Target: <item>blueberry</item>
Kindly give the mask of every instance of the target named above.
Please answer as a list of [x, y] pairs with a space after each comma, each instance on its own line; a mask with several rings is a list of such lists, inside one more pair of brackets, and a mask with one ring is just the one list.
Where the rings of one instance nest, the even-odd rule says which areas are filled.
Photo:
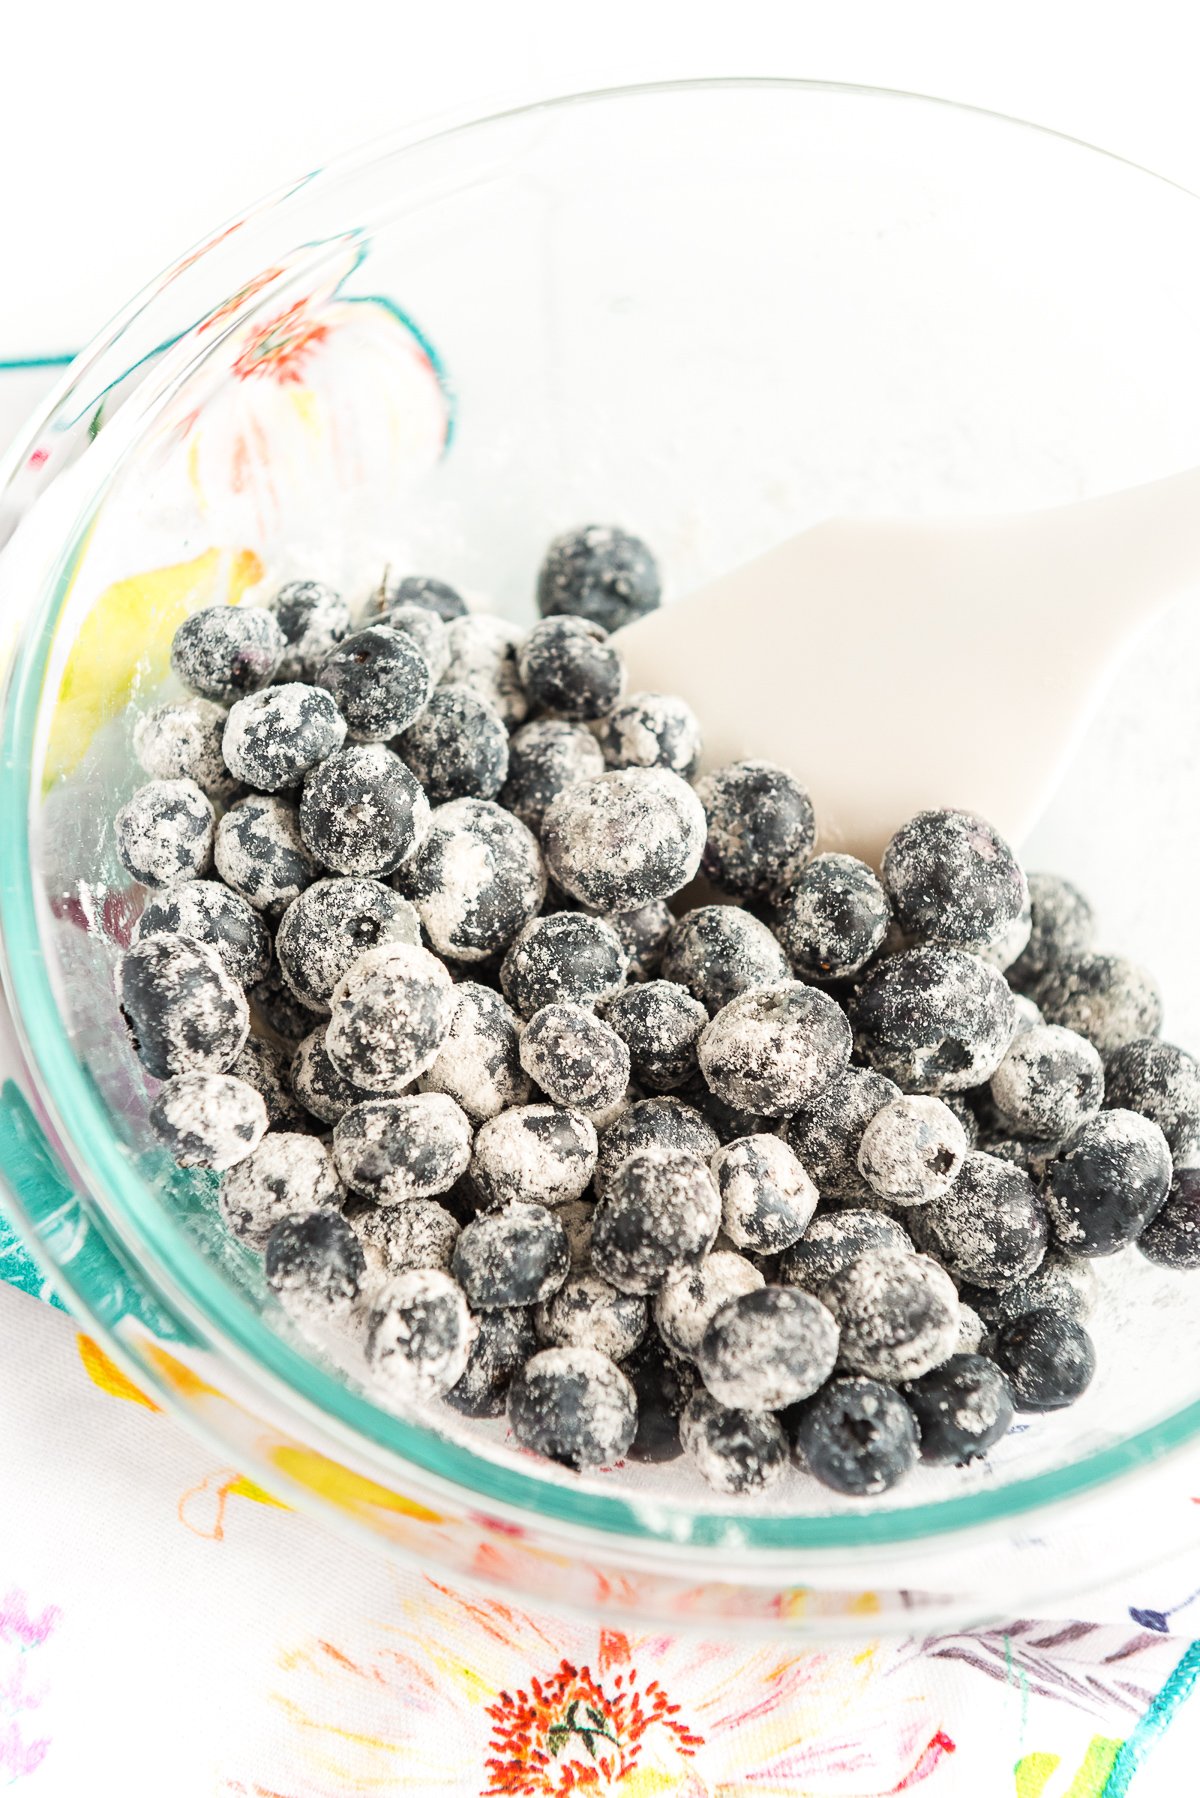
[[757, 1133], [725, 1145], [712, 1156], [711, 1166], [722, 1200], [722, 1232], [739, 1248], [770, 1256], [788, 1248], [802, 1236], [816, 1209], [818, 1196], [816, 1188], [795, 1154], [781, 1138]]
[[251, 1034], [228, 1072], [253, 1088], [263, 1099], [270, 1129], [301, 1131], [311, 1127], [311, 1121], [292, 1088], [290, 1070], [291, 1054], [288, 1049], [272, 1042], [265, 1036]]
[[1149, 972], [1122, 957], [1089, 953], [1057, 963], [1034, 986], [1033, 996], [1049, 1023], [1063, 1026], [1087, 1037], [1105, 1057], [1135, 1039], [1157, 1036], [1162, 1022], [1162, 996]]
[[591, 1271], [572, 1272], [555, 1294], [535, 1307], [535, 1325], [540, 1342], [546, 1346], [594, 1348], [615, 1361], [622, 1361], [636, 1349], [648, 1329], [648, 1307], [645, 1297], [621, 1293]]
[[334, 1125], [351, 1107], [363, 1102], [365, 1094], [341, 1074], [329, 1056], [325, 1044], [325, 1030], [322, 1026], [303, 1038], [295, 1050], [291, 1070], [291, 1080], [294, 1093], [308, 1113], [325, 1125]]
[[478, 1122], [493, 1118], [507, 1108], [524, 1105], [533, 1087], [519, 1061], [520, 1023], [500, 993], [473, 981], [461, 981], [455, 988], [455, 1008], [450, 1027], [434, 1061], [422, 1076], [422, 1089], [446, 1093], [460, 1104], [469, 1117]]
[[1156, 1264], [1176, 1271], [1189, 1271], [1200, 1266], [1200, 1168], [1186, 1167], [1175, 1171], [1165, 1202], [1157, 1215], [1138, 1237], [1138, 1248], [1145, 1257]]
[[914, 1379], [944, 1361], [954, 1351], [958, 1330], [958, 1297], [952, 1281], [942, 1267], [925, 1256], [876, 1251], [860, 1256], [830, 1278], [818, 1295], [840, 1327], [840, 1359], [846, 1368], [892, 1384]]
[[789, 1466], [788, 1444], [780, 1423], [770, 1414], [721, 1406], [706, 1390], [698, 1389], [688, 1401], [680, 1417], [680, 1439], [686, 1455], [709, 1486], [725, 1496], [767, 1491], [782, 1480]]
[[770, 930], [748, 912], [732, 905], [707, 905], [689, 910], [673, 924], [661, 965], [664, 978], [681, 985], [713, 1015], [734, 998], [753, 987], [774, 984], [792, 978], [788, 959]]
[[1031, 1274], [1044, 1257], [1048, 1232], [1046, 1209], [1031, 1178], [1021, 1169], [978, 1150], [968, 1153], [952, 1186], [944, 1194], [909, 1211], [909, 1229], [918, 1245], [937, 1257], [951, 1276], [988, 1288], [1001, 1288]]
[[139, 942], [158, 936], [185, 936], [207, 944], [215, 950], [229, 974], [244, 986], [265, 978], [271, 963], [271, 940], [257, 912], [243, 899], [219, 881], [191, 879], [149, 899], [142, 912], [134, 936]]
[[1029, 898], [1025, 875], [1008, 845], [989, 823], [972, 813], [953, 810], [930, 810], [919, 813], [894, 835], [884, 852], [881, 873], [901, 930], [912, 939], [981, 953], [1000, 943], [1023, 914]]
[[222, 1175], [218, 1196], [220, 1212], [232, 1233], [252, 1248], [263, 1249], [275, 1224], [289, 1216], [317, 1209], [339, 1209], [344, 1196], [326, 1146], [311, 1135], [273, 1131], [264, 1136], [252, 1154]]
[[1063, 1408], [1075, 1402], [1091, 1382], [1095, 1369], [1095, 1353], [1091, 1338], [1081, 1323], [1054, 1310], [1042, 1309], [1029, 1312], [999, 1329], [996, 1342], [995, 1359], [1010, 1384], [1016, 1409], [1022, 1412], [1040, 1412]]
[[604, 758], [593, 734], [583, 725], [557, 719], [539, 719], [522, 726], [509, 740], [508, 773], [499, 795], [500, 802], [534, 831], [539, 831], [547, 807], [566, 787], [604, 773]]
[[563, 1229], [552, 1211], [540, 1204], [517, 1199], [498, 1209], [482, 1213], [464, 1227], [455, 1246], [452, 1268], [474, 1309], [493, 1309], [537, 1304], [553, 1295], [563, 1284], [570, 1270], [569, 1250]]
[[775, 1134], [783, 1136], [783, 1122], [780, 1118], [728, 1104], [708, 1088], [697, 1066], [696, 1075], [671, 1096], [699, 1113], [705, 1124], [721, 1144], [731, 1143], [743, 1137]]
[[720, 1199], [707, 1166], [697, 1157], [684, 1153], [659, 1150], [634, 1154], [619, 1168], [594, 1212], [592, 1230], [592, 1259], [595, 1270], [621, 1291], [646, 1294], [655, 1290], [670, 1271], [699, 1263], [713, 1244], [720, 1222]]
[[588, 524], [557, 536], [550, 544], [537, 579], [537, 605], [543, 617], [565, 613], [590, 619], [607, 631], [615, 631], [658, 607], [661, 597], [660, 575], [653, 556], [644, 541], [616, 526]]
[[631, 696], [616, 704], [606, 715], [597, 736], [606, 764], [611, 768], [663, 766], [688, 781], [695, 775], [700, 761], [702, 745], [699, 722], [690, 706], [680, 697], [645, 691]]
[[397, 741], [396, 748], [421, 785], [433, 806], [459, 798], [494, 799], [503, 785], [509, 768], [509, 737], [503, 721], [491, 704], [467, 686], [443, 686], [434, 692], [422, 713]]
[[711, 1318], [696, 1353], [697, 1364], [707, 1390], [720, 1404], [749, 1411], [777, 1411], [814, 1393], [832, 1373], [838, 1350], [838, 1327], [832, 1315], [816, 1297], [796, 1287], [763, 1286], [729, 1299]]
[[425, 708], [433, 686], [429, 665], [411, 637], [386, 625], [373, 625], [347, 638], [328, 653], [315, 677], [316, 685], [332, 696], [352, 735], [361, 742], [382, 742], [407, 730]]
[[543, 1006], [527, 1023], [520, 1044], [520, 1062], [530, 1077], [555, 1104], [592, 1114], [604, 1112], [619, 1100], [629, 1081], [629, 1053], [621, 1038], [592, 1012], [577, 1004], [559, 1003]]
[[680, 1087], [697, 1073], [697, 1042], [709, 1019], [706, 1007], [680, 986], [669, 980], [653, 980], [629, 987], [609, 1004], [605, 1019], [629, 1048], [632, 1076], [650, 1091], [666, 1092]]
[[152, 781], [137, 789], [128, 802], [117, 812], [114, 827], [115, 842], [120, 862], [133, 879], [151, 888], [168, 888], [205, 874], [211, 863], [214, 839], [215, 817], [212, 803], [193, 780]]
[[808, 1103], [795, 1110], [788, 1126], [787, 1141], [824, 1197], [839, 1198], [853, 1197], [867, 1191], [857, 1162], [866, 1127], [881, 1109], [901, 1097], [898, 1086], [874, 1070], [851, 1067], [820, 1089]]
[[905, 1388], [905, 1397], [919, 1427], [921, 1460], [934, 1464], [962, 1464], [983, 1456], [1005, 1434], [1013, 1419], [1013, 1396], [1007, 1378], [994, 1361], [977, 1354], [956, 1354]]
[[525, 721], [529, 710], [529, 701], [519, 679], [516, 656], [521, 633], [501, 618], [478, 613], [453, 619], [447, 625], [449, 660], [441, 682], [447, 685], [466, 685], [490, 704], [510, 731]]
[[269, 684], [284, 653], [284, 636], [273, 613], [262, 608], [219, 604], [194, 612], [175, 630], [170, 653], [171, 665], [178, 678], [196, 694], [229, 705], [241, 695]]
[[1064, 1251], [1075, 1256], [1105, 1256], [1116, 1252], [1138, 1238], [1164, 1205], [1172, 1175], [1171, 1153], [1159, 1126], [1135, 1112], [1116, 1109], [1102, 1112], [1085, 1123], [1064, 1144], [1061, 1154], [1046, 1170], [1045, 1196], [1055, 1237]]
[[791, 1411], [785, 1419], [797, 1458], [822, 1485], [852, 1497], [874, 1496], [892, 1488], [910, 1471], [918, 1456], [918, 1435], [911, 1411], [894, 1387], [862, 1375], [846, 1375], [831, 1380], [821, 1390]]
[[237, 790], [237, 783], [226, 767], [221, 749], [227, 711], [209, 700], [191, 696], [164, 702], [136, 720], [133, 736], [134, 753], [143, 770], [154, 780], [193, 780], [212, 801], [228, 804]]
[[701, 868], [704, 875], [734, 897], [745, 898], [774, 894], [797, 878], [812, 855], [815, 839], [815, 821], [809, 793], [786, 771], [769, 762], [752, 760], [728, 765], [701, 779], [695, 789], [706, 813], [707, 835]]
[[320, 873], [316, 862], [302, 839], [295, 805], [290, 800], [277, 796], [250, 795], [234, 804], [221, 819], [216, 830], [214, 860], [222, 881], [257, 910], [272, 912], [288, 905]]
[[[1095, 1307], [1098, 1285], [1095, 1269], [1090, 1261], [1050, 1251], [1033, 1273], [993, 1294], [979, 1296], [979, 1306], [991, 1323], [1009, 1322], [1032, 1310], [1051, 1309], [1085, 1323]], [[960, 1290], [960, 1299], [968, 1291], [964, 1285]]]
[[696, 874], [704, 841], [704, 813], [693, 789], [665, 768], [636, 768], [611, 772], [567, 786], [547, 808], [542, 822], [542, 842], [550, 872], [563, 889], [582, 904], [602, 912], [631, 910], [679, 891]]
[[298, 580], [287, 583], [279, 589], [269, 603], [286, 645], [275, 675], [281, 682], [311, 681], [328, 653], [349, 634], [352, 627], [350, 610], [344, 599], [331, 587], [314, 580]]
[[891, 921], [891, 906], [881, 884], [870, 867], [850, 855], [830, 853], [816, 856], [780, 896], [777, 927], [779, 938], [797, 972], [814, 980], [839, 980], [858, 974], [882, 945]]
[[198, 1070], [225, 1072], [239, 1055], [248, 1034], [249, 1012], [242, 988], [229, 974], [213, 948], [183, 936], [157, 936], [135, 944], [118, 959], [116, 981], [121, 1011], [143, 1066], [158, 1080]]
[[976, 955], [957, 948], [924, 945], [880, 960], [866, 975], [856, 995], [852, 1012], [858, 1050], [871, 1065], [909, 1090], [940, 1095], [977, 1086], [994, 1074], [1013, 1037], [1015, 1022], [1014, 998], [1002, 974]]
[[495, 803], [461, 798], [435, 809], [423, 844], [402, 874], [403, 891], [414, 900], [433, 947], [441, 954], [460, 961], [477, 962], [507, 948], [540, 909], [545, 895], [545, 870], [536, 840], [525, 826]]
[[851, 1049], [851, 1030], [844, 1013], [825, 993], [793, 981], [748, 990], [728, 1003], [709, 1023], [698, 1044], [698, 1062], [706, 1083], [724, 1102], [771, 1116], [786, 1115], [811, 1102], [824, 1087], [846, 1071]]
[[152, 1127], [180, 1167], [200, 1167], [224, 1171], [249, 1156], [267, 1131], [267, 1109], [258, 1091], [232, 1075], [198, 1070], [173, 1077], [162, 1084], [148, 1116]]
[[379, 876], [395, 872], [420, 845], [429, 827], [430, 809], [423, 790], [400, 758], [382, 744], [355, 744], [336, 751], [306, 777], [300, 802], [299, 828], [306, 850], [329, 871], [346, 875]]
[[289, 1315], [303, 1330], [347, 1322], [366, 1279], [366, 1265], [361, 1246], [349, 1222], [337, 1211], [319, 1208], [282, 1218], [272, 1226], [265, 1245], [265, 1272], [267, 1283]]
[[864, 1130], [858, 1153], [858, 1169], [874, 1193], [896, 1205], [924, 1205], [946, 1193], [957, 1177], [967, 1154], [967, 1137], [959, 1118], [941, 1101], [927, 1094], [899, 1097], [877, 1111]]
[[381, 621], [389, 628], [398, 631], [412, 639], [429, 667], [431, 679], [435, 687], [442, 679], [449, 665], [450, 647], [446, 624], [435, 610], [416, 604], [400, 604], [389, 610]]
[[1105, 1094], [1105, 1070], [1099, 1054], [1087, 1039], [1059, 1026], [1040, 1026], [1016, 1034], [990, 1083], [992, 1098], [1010, 1129], [1038, 1140], [1064, 1139], [1099, 1109]]
[[607, 913], [607, 920], [616, 931], [629, 957], [628, 979], [632, 981], [650, 980], [658, 970], [673, 921], [671, 913], [664, 900], [656, 900], [628, 911]]
[[456, 589], [443, 581], [427, 576], [406, 576], [393, 585], [384, 584], [387, 608], [416, 605], [434, 613], [446, 624], [467, 614], [467, 605]]
[[1032, 873], [1027, 877], [1031, 906], [1031, 933], [1025, 949], [1008, 970], [1010, 982], [1016, 987], [1024, 988], [1061, 963], [1077, 959], [1091, 949], [1095, 925], [1093, 910], [1087, 899], [1069, 882], [1054, 874]]
[[1174, 1157], [1182, 1158], [1200, 1146], [1200, 1061], [1175, 1045], [1147, 1037], [1126, 1042], [1108, 1057], [1105, 1075], [1105, 1104], [1111, 1107], [1133, 1110], [1150, 1119], [1162, 1129]]
[[864, 1254], [912, 1255], [912, 1243], [901, 1225], [881, 1212], [849, 1209], [840, 1212], [819, 1213], [810, 1222], [802, 1237], [782, 1255], [779, 1277], [785, 1282], [815, 1293]]
[[697, 1383], [692, 1365], [673, 1356], [653, 1331], [621, 1366], [635, 1392], [638, 1419], [636, 1433], [626, 1452], [629, 1460], [653, 1464], [675, 1460], [683, 1453], [679, 1435], [680, 1416]]
[[463, 1111], [446, 1095], [430, 1093], [364, 1101], [345, 1111], [334, 1126], [332, 1148], [334, 1163], [344, 1184], [353, 1194], [381, 1205], [397, 1205], [447, 1192], [467, 1169], [471, 1154], [471, 1129]]
[[414, 1199], [399, 1205], [358, 1204], [347, 1207], [346, 1215], [361, 1245], [369, 1278], [381, 1282], [408, 1269], [432, 1267], [448, 1272], [461, 1225], [444, 1206], [431, 1199]]
[[765, 1284], [763, 1274], [744, 1256], [725, 1250], [715, 1250], [696, 1265], [679, 1268], [667, 1274], [654, 1299], [654, 1320], [663, 1343], [676, 1356], [695, 1361], [711, 1320], [729, 1301], [759, 1289]]
[[420, 945], [420, 922], [412, 905], [380, 882], [363, 877], [321, 878], [305, 889], [285, 910], [276, 934], [276, 953], [285, 979], [302, 1004], [314, 1012], [328, 1014], [331, 993], [361, 954], [370, 949], [391, 944]]
[[347, 726], [330, 696], [316, 687], [294, 682], [264, 688], [237, 701], [230, 710], [221, 742], [227, 768], [240, 780], [259, 791], [270, 792], [299, 786], [307, 773], [343, 744]]
[[686, 1153], [708, 1164], [720, 1146], [716, 1134], [696, 1109], [675, 1098], [657, 1097], [637, 1101], [602, 1131], [595, 1171], [596, 1195], [602, 1196], [619, 1170], [632, 1155], [655, 1151]]
[[552, 1208], [578, 1198], [588, 1189], [596, 1165], [597, 1139], [595, 1128], [584, 1115], [551, 1104], [516, 1105], [484, 1123], [476, 1134], [470, 1171], [473, 1180], [485, 1204], [499, 1205], [523, 1198]]
[[465, 1373], [477, 1328], [461, 1289], [447, 1273], [437, 1268], [410, 1269], [394, 1277], [375, 1297], [367, 1317], [366, 1360], [380, 1394], [402, 1407], [423, 1403], [450, 1390]]
[[542, 619], [518, 649], [518, 674], [531, 703], [537, 708], [576, 721], [599, 719], [607, 714], [620, 697], [626, 675], [619, 653], [608, 643], [605, 629], [582, 617], [556, 616]]
[[624, 984], [628, 957], [614, 929], [602, 919], [575, 912], [557, 912], [540, 916], [526, 924], [506, 953], [500, 976], [505, 997], [527, 1019], [544, 1006], [561, 1000], [589, 1007], [616, 996]]
[[481, 1312], [477, 1320], [478, 1329], [463, 1373], [455, 1385], [443, 1394], [445, 1403], [459, 1413], [471, 1417], [492, 1418], [504, 1415], [508, 1389], [513, 1378], [539, 1348], [530, 1308], [524, 1306]]
[[356, 960], [331, 995], [325, 1047], [340, 1073], [367, 1092], [386, 1092], [419, 1075], [432, 1064], [450, 1028], [455, 1006], [452, 984], [443, 964], [425, 949], [405, 944], [391, 944], [369, 950]]
[[636, 1398], [627, 1378], [610, 1359], [592, 1347], [547, 1348], [532, 1357], [514, 1377], [508, 1391], [507, 1414], [513, 1433], [520, 1445], [575, 1469], [612, 1463], [624, 1454], [635, 1436], [637, 1417]]

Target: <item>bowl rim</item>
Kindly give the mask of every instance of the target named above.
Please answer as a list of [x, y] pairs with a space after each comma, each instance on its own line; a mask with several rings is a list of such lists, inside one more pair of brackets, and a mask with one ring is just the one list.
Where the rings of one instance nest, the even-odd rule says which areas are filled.
[[[199, 1326], [206, 1344], [231, 1357], [243, 1377], [343, 1439], [399, 1461], [459, 1495], [469, 1508], [487, 1504], [502, 1512], [676, 1557], [721, 1544], [736, 1527], [739, 1551], [767, 1564], [780, 1554], [833, 1552], [937, 1542], [1023, 1516], [1130, 1476], [1200, 1436], [1200, 1400], [1073, 1463], [965, 1494], [892, 1509], [810, 1516], [764, 1515], [579, 1488], [488, 1458], [428, 1427], [393, 1416], [341, 1383], [283, 1340], [205, 1261], [121, 1144], [58, 1016], [39, 920], [40, 905], [31, 851], [36, 725], [54, 635], [67, 592], [75, 545], [67, 543], [45, 600], [14, 648], [5, 690], [0, 805], [0, 966], [16, 1032], [34, 1085], [98, 1213], [122, 1237], [131, 1232], [139, 1270], [171, 1310]], [[989, 121], [1084, 151], [1195, 200], [1194, 191], [1125, 157], [1049, 127], [946, 98], [862, 84], [778, 77], [724, 76], [638, 83], [521, 100], [482, 113], [466, 108], [364, 145], [317, 171], [310, 181], [332, 186], [365, 166], [386, 163], [443, 138], [478, 133], [520, 117], [615, 101], [754, 88], [903, 102]], [[139, 293], [74, 361], [0, 463], [0, 494], [6, 489], [75, 385], [170, 282], [178, 262]], [[294, 182], [228, 221], [226, 226], [271, 209], [298, 191]]]

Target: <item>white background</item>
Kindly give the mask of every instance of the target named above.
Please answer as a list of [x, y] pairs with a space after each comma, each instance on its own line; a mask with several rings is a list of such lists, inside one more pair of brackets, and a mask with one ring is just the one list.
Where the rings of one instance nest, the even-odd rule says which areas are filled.
[[77, 349], [133, 291], [215, 223], [280, 182], [382, 132], [466, 103], [672, 75], [780, 73], [905, 87], [996, 108], [1082, 136], [1200, 188], [1200, 104], [1191, 7], [1185, 0], [989, 0], [593, 0], [223, 0], [188, 6], [177, 0], [7, 0], [0, 59], [0, 358]]

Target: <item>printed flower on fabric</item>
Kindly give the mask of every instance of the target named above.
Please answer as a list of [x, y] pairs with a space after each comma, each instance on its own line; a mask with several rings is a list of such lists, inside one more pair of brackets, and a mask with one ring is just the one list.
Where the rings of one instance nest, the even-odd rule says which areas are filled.
[[[312, 274], [313, 252], [262, 269], [208, 314], [194, 334], [200, 344], [211, 334], [216, 345], [172, 402], [143, 457], [142, 479], [154, 472], [159, 506], [169, 508], [176, 523], [189, 510], [210, 541], [252, 548], [269, 565], [322, 530], [377, 529], [384, 521], [370, 515], [383, 504], [393, 508], [408, 481], [438, 460], [449, 438], [450, 416], [445, 382], [433, 347], [393, 298], [344, 291], [364, 263], [364, 247], [349, 237], [324, 246], [323, 266]], [[328, 547], [319, 565], [330, 578]]]
[[48, 1687], [38, 1654], [59, 1623], [59, 1608], [51, 1604], [38, 1609], [24, 1592], [15, 1588], [0, 1596], [0, 1785], [11, 1785], [38, 1770], [52, 1745], [37, 1715], [45, 1699]]
[[634, 1635], [534, 1616], [497, 1600], [472, 1599], [432, 1584], [397, 1606], [397, 1614], [282, 1650], [270, 1696], [283, 1721], [261, 1765], [229, 1767], [224, 1791], [285, 1790], [290, 1798], [343, 1798], [368, 1791], [420, 1793], [426, 1798], [559, 1798], [580, 1793], [616, 1798], [851, 1798], [902, 1790], [921, 1782], [954, 1748], [917, 1676], [888, 1677], [888, 1651], [705, 1643], [655, 1634]]

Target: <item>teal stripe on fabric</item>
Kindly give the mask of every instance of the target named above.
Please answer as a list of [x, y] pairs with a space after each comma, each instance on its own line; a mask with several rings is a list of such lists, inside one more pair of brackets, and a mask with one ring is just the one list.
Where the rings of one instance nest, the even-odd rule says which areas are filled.
[[1141, 1769], [1148, 1753], [1165, 1732], [1194, 1688], [1200, 1675], [1200, 1641], [1195, 1641], [1186, 1649], [1172, 1673], [1124, 1742], [1113, 1763], [1100, 1798], [1124, 1798], [1134, 1777]]
[[0, 373], [28, 370], [53, 369], [69, 366], [80, 352], [72, 351], [52, 355], [9, 358], [0, 358]]

